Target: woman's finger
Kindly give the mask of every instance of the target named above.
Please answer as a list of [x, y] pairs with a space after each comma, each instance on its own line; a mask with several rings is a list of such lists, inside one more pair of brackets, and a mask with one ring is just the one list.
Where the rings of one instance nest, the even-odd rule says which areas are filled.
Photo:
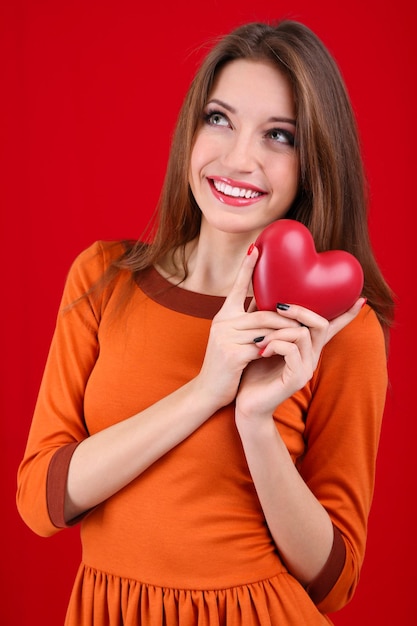
[[226, 299], [222, 309], [225, 310], [235, 309], [244, 310], [244, 304], [248, 294], [251, 283], [253, 271], [259, 254], [258, 250], [255, 246], [251, 246], [242, 262], [234, 283], [230, 292]]
[[361, 297], [355, 303], [347, 312], [339, 316], [331, 321], [329, 325], [328, 336], [327, 342], [333, 337], [341, 330], [351, 322], [358, 314], [367, 302], [367, 298]]
[[366, 302], [366, 298], [359, 298], [349, 310], [331, 321], [330, 322], [324, 318], [310, 310], [298, 305], [281, 304], [277, 305], [277, 312], [283, 317], [287, 319], [292, 319], [309, 328], [313, 339], [313, 343], [318, 340], [323, 346], [327, 343], [341, 330], [357, 316], [359, 312]]
[[[264, 341], [259, 342], [261, 356], [268, 357], [277, 354], [285, 357], [294, 353], [293, 348], [294, 346], [300, 355], [300, 359], [307, 367], [311, 368], [315, 365], [315, 360], [312, 348], [312, 340], [310, 332], [308, 328], [299, 325], [297, 328], [285, 328], [274, 332], [265, 337]], [[293, 344], [293, 347], [286, 345], [287, 344]]]
[[302, 305], [278, 303], [277, 306], [277, 311], [280, 316], [295, 320], [300, 324], [310, 329], [326, 329], [330, 323], [326, 319], [311, 310], [301, 306]]

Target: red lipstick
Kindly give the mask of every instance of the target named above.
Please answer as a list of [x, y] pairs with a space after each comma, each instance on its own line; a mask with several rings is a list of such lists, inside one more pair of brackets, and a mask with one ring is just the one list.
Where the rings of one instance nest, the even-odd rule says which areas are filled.
[[259, 188], [249, 183], [223, 177], [215, 176], [207, 178], [211, 190], [213, 194], [220, 202], [233, 206], [246, 206], [254, 203], [260, 200], [265, 194], [265, 192]]

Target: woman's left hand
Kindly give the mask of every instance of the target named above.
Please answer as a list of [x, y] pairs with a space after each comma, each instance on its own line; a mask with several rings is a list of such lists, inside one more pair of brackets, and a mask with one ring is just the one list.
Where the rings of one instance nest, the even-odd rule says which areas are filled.
[[271, 331], [258, 345], [260, 352], [260, 358], [250, 363], [243, 373], [236, 400], [237, 415], [249, 417], [259, 415], [267, 415], [271, 416], [276, 407], [304, 386], [311, 378], [317, 366], [323, 347], [343, 328], [356, 317], [366, 300], [361, 297], [348, 311], [330, 322], [310, 310], [297, 305], [291, 305], [285, 310], [277, 309], [277, 315], [298, 322], [298, 326], [291, 326]]

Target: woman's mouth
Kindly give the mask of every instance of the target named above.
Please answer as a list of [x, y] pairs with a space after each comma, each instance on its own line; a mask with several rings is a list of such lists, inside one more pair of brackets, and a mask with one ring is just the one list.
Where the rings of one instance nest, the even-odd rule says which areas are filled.
[[214, 187], [220, 192], [225, 195], [228, 196], [244, 198], [255, 198], [261, 195], [261, 193], [253, 190], [230, 185], [219, 181], [213, 180]]
[[231, 180], [218, 178], [209, 178], [208, 180], [213, 193], [217, 199], [224, 203], [229, 204], [242, 206], [243, 205], [250, 204], [260, 199], [266, 193], [262, 191]]

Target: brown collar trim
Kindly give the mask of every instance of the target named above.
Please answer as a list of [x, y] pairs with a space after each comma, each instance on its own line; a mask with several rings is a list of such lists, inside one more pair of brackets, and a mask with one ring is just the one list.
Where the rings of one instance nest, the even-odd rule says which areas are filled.
[[165, 278], [152, 266], [138, 273], [135, 278], [136, 283], [140, 288], [148, 297], [162, 306], [180, 313], [205, 319], [212, 319], [219, 310], [225, 301], [224, 297], [215, 296], [193, 292], [171, 283]]

